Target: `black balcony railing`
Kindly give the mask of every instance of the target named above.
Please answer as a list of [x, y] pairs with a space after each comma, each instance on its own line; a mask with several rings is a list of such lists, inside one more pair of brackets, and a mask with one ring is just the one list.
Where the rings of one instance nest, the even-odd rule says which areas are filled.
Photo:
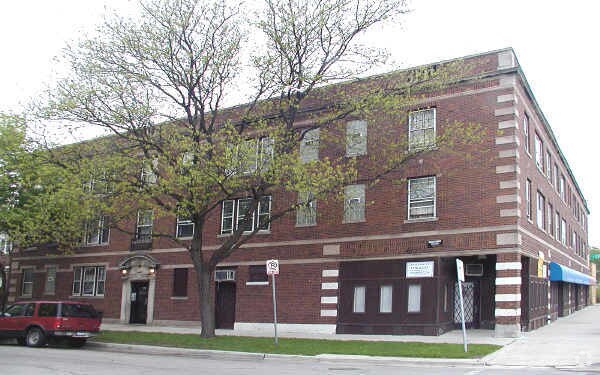
[[139, 239], [132, 239], [130, 247], [130, 251], [134, 251], [151, 250], [152, 248], [152, 238], [143, 238]]

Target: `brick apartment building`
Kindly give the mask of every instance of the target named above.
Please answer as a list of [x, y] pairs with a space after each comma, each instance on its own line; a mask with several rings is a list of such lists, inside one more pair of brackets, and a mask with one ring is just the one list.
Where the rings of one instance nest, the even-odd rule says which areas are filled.
[[[595, 283], [588, 264], [588, 211], [586, 202], [549, 125], [535, 99], [511, 48], [462, 58], [475, 67], [469, 77], [443, 90], [425, 94], [396, 129], [417, 138], [443, 131], [444, 125], [455, 121], [481, 123], [487, 136], [468, 150], [445, 155], [435, 151], [409, 163], [401, 173], [405, 183], [383, 182], [375, 186], [353, 185], [345, 188], [345, 202], [323, 202], [274, 222], [221, 264], [215, 275], [217, 327], [237, 329], [268, 329], [272, 321], [271, 288], [263, 267], [266, 259], [279, 258], [281, 273], [277, 280], [280, 330], [313, 330], [318, 332], [439, 335], [458, 326], [455, 259], [464, 260], [466, 272], [465, 295], [466, 319], [469, 327], [493, 329], [501, 336], [517, 336], [521, 330], [535, 329], [588, 304], [588, 286]], [[31, 298], [87, 300], [104, 312], [105, 321], [151, 324], [199, 324], [198, 296], [193, 268], [187, 251], [163, 239], [154, 239], [148, 248], [136, 246], [130, 235], [105, 229], [88, 238], [88, 245], [72, 253], [47, 257], [43, 251], [29, 250], [14, 256], [11, 266], [10, 301], [26, 301]], [[206, 227], [206, 252], [215, 249], [235, 224], [243, 199], [225, 201]], [[169, 218], [154, 219], [142, 212], [132, 227], [140, 234], [152, 227], [176, 231], [180, 237], [190, 236], [194, 228], [187, 222]], [[347, 131], [358, 131], [367, 138], [353, 150], [355, 156], [368, 155], [374, 144], [368, 137], [387, 121], [369, 123], [356, 119], [347, 123]], [[266, 215], [279, 198], [275, 195], [263, 204], [261, 213]]]

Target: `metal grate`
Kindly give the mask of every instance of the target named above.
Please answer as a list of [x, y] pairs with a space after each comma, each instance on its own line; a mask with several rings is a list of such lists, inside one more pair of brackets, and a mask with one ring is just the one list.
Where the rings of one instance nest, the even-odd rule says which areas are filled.
[[[473, 282], [464, 282], [462, 286], [464, 303], [465, 323], [473, 323], [475, 314], [475, 288]], [[460, 298], [458, 282], [455, 283], [454, 314], [454, 323], [461, 323]]]

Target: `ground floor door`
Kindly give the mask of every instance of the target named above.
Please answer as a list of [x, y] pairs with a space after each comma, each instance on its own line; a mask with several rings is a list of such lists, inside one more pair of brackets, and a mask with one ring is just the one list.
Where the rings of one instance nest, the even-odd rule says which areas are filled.
[[215, 309], [215, 320], [216, 328], [223, 329], [233, 329], [235, 321], [236, 282], [216, 282]]
[[[464, 306], [465, 322], [466, 328], [479, 328], [479, 302], [478, 283], [473, 281], [462, 282]], [[455, 286], [454, 311], [454, 322], [458, 327], [461, 323], [460, 294], [458, 283], [456, 283]]]
[[149, 281], [131, 281], [131, 304], [130, 323], [141, 324], [146, 324], [147, 320], [148, 302], [148, 297]]

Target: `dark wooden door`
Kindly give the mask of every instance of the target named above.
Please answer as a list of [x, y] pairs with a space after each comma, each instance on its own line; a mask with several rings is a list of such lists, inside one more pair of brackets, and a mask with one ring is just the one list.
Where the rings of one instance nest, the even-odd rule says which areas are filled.
[[148, 281], [143, 281], [139, 282], [131, 282], [131, 304], [130, 323], [143, 324], [147, 323], [147, 314], [148, 292]]
[[215, 318], [216, 328], [225, 329], [234, 329], [235, 319], [236, 284], [233, 282], [217, 282], [216, 285]]

